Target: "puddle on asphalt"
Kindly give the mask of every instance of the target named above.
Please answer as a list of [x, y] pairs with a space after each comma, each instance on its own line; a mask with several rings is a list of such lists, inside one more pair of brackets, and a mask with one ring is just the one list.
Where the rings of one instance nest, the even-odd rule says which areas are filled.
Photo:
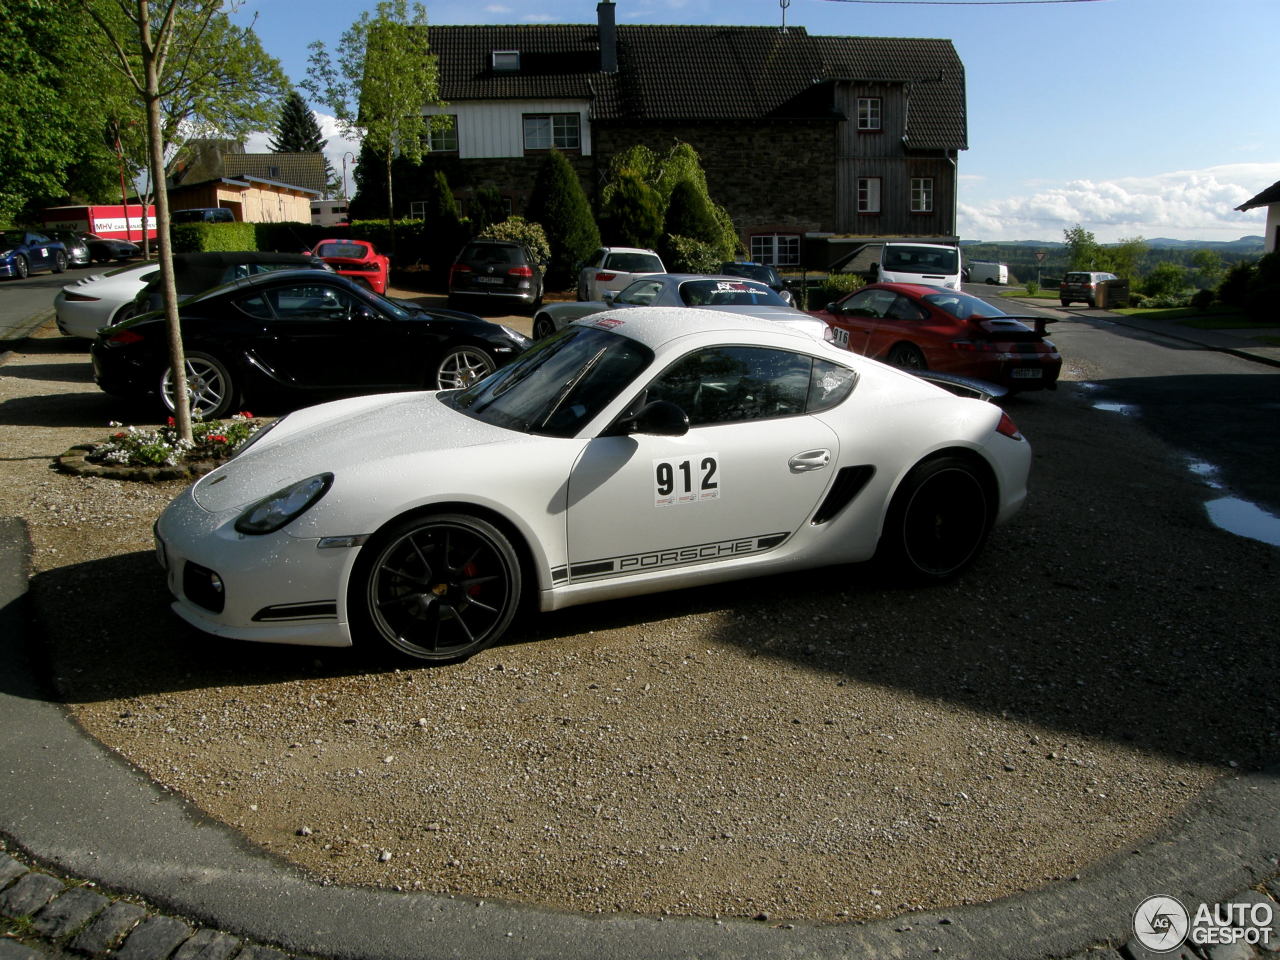
[[1275, 546], [1280, 546], [1280, 519], [1252, 503], [1233, 497], [1224, 497], [1206, 503], [1206, 509], [1212, 522], [1221, 529], [1236, 535], [1256, 540]]
[[1097, 409], [1109, 412], [1118, 413], [1125, 416], [1137, 416], [1139, 409], [1136, 405], [1108, 402], [1096, 402], [1092, 405]]

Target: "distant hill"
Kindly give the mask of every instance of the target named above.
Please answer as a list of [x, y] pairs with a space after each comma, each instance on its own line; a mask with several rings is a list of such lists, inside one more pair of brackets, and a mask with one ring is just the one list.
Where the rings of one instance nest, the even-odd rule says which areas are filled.
[[[1059, 277], [1068, 269], [1066, 244], [1060, 241], [960, 241], [966, 261], [993, 261], [1007, 264], [1014, 283], [1037, 278], [1045, 279]], [[1191, 269], [1193, 256], [1202, 249], [1216, 252], [1226, 266], [1240, 261], [1257, 259], [1263, 252], [1265, 240], [1259, 236], [1245, 236], [1233, 241], [1189, 241], [1160, 238], [1146, 239], [1147, 250], [1139, 266], [1140, 275], [1144, 275], [1159, 263], [1175, 263]], [[1038, 252], [1046, 254], [1040, 261], [1035, 258]], [[1100, 244], [1105, 247], [1119, 244]]]
[[[1250, 255], [1261, 252], [1265, 244], [1265, 238], [1260, 236], [1245, 236], [1233, 241], [1214, 241], [1180, 240], [1168, 238], [1145, 238], [1146, 245], [1152, 249], [1212, 249], [1221, 252], [1230, 252]], [[1032, 248], [1050, 250], [1062, 249], [1065, 245], [1062, 241], [1035, 241], [1031, 240], [999, 241], [961, 240], [960, 247], [977, 246], [1011, 248]], [[1100, 246], [1116, 245], [1104, 243]]]

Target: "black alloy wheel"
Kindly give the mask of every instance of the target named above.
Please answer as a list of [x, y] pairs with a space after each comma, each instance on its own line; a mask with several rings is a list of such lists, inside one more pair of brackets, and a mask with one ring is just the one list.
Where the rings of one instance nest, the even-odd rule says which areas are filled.
[[20, 279], [26, 279], [29, 275], [29, 264], [26, 258], [19, 254], [15, 259], [14, 266], [15, 275]]
[[356, 630], [379, 640], [396, 655], [420, 661], [440, 663], [464, 659], [496, 642], [505, 632], [518, 610], [522, 586], [521, 567], [511, 542], [496, 526], [476, 516], [448, 513], [407, 518], [380, 534], [361, 551], [370, 561], [358, 564], [350, 586], [350, 605]]
[[956, 575], [975, 558], [989, 534], [994, 520], [992, 502], [978, 469], [964, 458], [944, 455], [924, 461], [909, 473], [896, 492], [887, 515], [879, 547], [880, 554], [900, 572], [917, 581], [941, 581]]
[[907, 343], [901, 343], [895, 345], [890, 351], [887, 359], [890, 364], [910, 370], [924, 370], [928, 368], [923, 352], [913, 344]]
[[545, 315], [536, 317], [533, 328], [533, 338], [536, 340], [545, 338], [551, 336], [555, 329], [554, 325], [550, 318]]
[[67, 257], [64, 251], [55, 251], [53, 268], [52, 269], [54, 273], [63, 273], [67, 268]]

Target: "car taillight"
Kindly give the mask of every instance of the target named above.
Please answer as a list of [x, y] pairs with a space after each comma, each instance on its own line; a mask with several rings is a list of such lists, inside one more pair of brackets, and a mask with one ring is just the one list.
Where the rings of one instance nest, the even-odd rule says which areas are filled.
[[596, 274], [595, 280], [605, 282], [615, 279], [616, 275], [617, 274], [601, 272]]
[[126, 345], [141, 342], [145, 339], [141, 335], [131, 330], [124, 330], [107, 337], [108, 342], [120, 345]]
[[468, 273], [472, 272], [472, 268], [468, 265], [455, 263], [451, 268], [451, 273]]
[[1006, 413], [1002, 413], [1001, 418], [996, 429], [998, 433], [1015, 440], [1022, 440], [1023, 438], [1011, 417]]
[[533, 273], [532, 269], [528, 265], [513, 267], [508, 270], [508, 275], [520, 277], [532, 277]]
[[100, 298], [74, 293], [64, 293], [64, 298], [66, 301], [85, 302], [98, 302]]
[[983, 341], [965, 340], [951, 341], [951, 347], [960, 351], [973, 352], [988, 352], [995, 351], [997, 348], [995, 344]]

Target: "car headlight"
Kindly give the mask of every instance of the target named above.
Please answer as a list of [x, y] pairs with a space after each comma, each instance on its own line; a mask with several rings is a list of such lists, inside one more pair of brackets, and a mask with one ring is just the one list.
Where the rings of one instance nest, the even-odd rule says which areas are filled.
[[334, 477], [333, 473], [324, 473], [299, 481], [272, 494], [253, 505], [236, 520], [234, 527], [240, 534], [261, 535], [277, 531], [302, 514], [321, 498], [332, 485]]

